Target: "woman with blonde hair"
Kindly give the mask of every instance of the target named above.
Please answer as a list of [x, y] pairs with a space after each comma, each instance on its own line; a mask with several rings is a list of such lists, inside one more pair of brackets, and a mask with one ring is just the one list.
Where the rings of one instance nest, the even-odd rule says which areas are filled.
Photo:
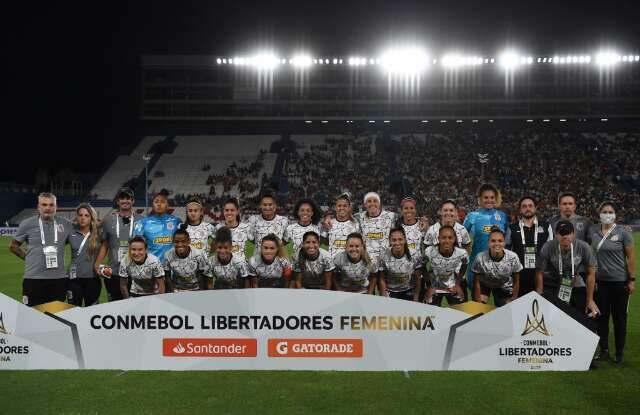
[[69, 282], [67, 296], [69, 303], [78, 306], [88, 306], [97, 304], [101, 293], [101, 281], [94, 269], [94, 264], [100, 248], [100, 239], [98, 235], [97, 215], [95, 210], [89, 203], [82, 203], [76, 209], [76, 215], [73, 232], [70, 236], [70, 241], [72, 256], [72, 261], [69, 270]]
[[366, 294], [373, 294], [377, 281], [378, 267], [377, 260], [370, 257], [367, 251], [364, 239], [359, 233], [353, 233], [347, 236], [346, 250], [340, 253], [333, 258], [335, 267], [333, 278], [334, 286], [337, 291], [343, 291]]

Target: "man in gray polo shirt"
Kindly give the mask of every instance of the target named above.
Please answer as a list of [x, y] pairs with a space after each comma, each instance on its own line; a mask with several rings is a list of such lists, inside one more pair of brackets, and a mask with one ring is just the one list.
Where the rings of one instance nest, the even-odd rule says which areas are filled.
[[[133, 234], [135, 218], [133, 213], [134, 193], [130, 188], [125, 187], [118, 190], [116, 197], [116, 202], [118, 210], [104, 219], [101, 226], [101, 246], [95, 264], [95, 270], [97, 274], [104, 277], [104, 284], [107, 291], [108, 301], [114, 301], [123, 299], [120, 287], [119, 267], [123, 258], [127, 255], [129, 242]], [[107, 255], [108, 252], [108, 265], [112, 270], [112, 276], [108, 278], [100, 272], [100, 266]]]
[[[69, 241], [72, 230], [72, 223], [65, 218], [56, 216], [56, 197], [50, 193], [41, 193], [38, 197], [38, 215], [24, 220], [20, 225], [9, 247], [10, 251], [25, 261], [25, 270], [23, 282], [23, 304], [33, 306], [53, 301], [65, 301], [66, 297], [68, 277], [65, 267], [65, 246]], [[21, 247], [25, 241], [28, 245], [26, 253]]]
[[566, 220], [571, 222], [575, 230], [575, 238], [589, 243], [589, 231], [592, 223], [588, 218], [576, 214], [576, 196], [570, 192], [564, 192], [559, 197], [558, 202], [560, 214], [549, 219], [549, 223], [557, 236], [557, 230], [556, 228], [559, 221]]
[[[596, 258], [590, 246], [585, 242], [575, 238], [575, 233], [572, 222], [566, 220], [562, 220], [557, 223], [556, 231], [558, 236], [555, 240], [547, 242], [543, 247], [536, 261], [536, 291], [592, 331], [596, 332], [595, 319], [600, 312], [594, 300], [595, 282], [595, 275], [597, 264]], [[578, 269], [582, 264], [587, 271], [585, 280], [578, 273]]]

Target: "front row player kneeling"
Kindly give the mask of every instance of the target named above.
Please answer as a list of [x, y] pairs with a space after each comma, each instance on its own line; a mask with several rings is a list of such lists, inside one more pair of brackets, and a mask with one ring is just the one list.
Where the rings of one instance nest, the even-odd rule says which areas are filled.
[[373, 294], [377, 281], [377, 265], [368, 255], [363, 237], [357, 233], [353, 233], [347, 236], [346, 245], [346, 250], [336, 255], [333, 259], [335, 267], [333, 278], [334, 286], [337, 291], [342, 291], [366, 294]]
[[493, 292], [494, 302], [497, 307], [502, 306], [514, 300], [518, 297], [519, 284], [519, 273], [523, 268], [516, 253], [509, 250], [504, 249], [505, 241], [505, 236], [503, 231], [497, 226], [493, 226], [490, 232], [488, 241], [489, 245], [489, 250], [481, 252], [476, 258], [472, 266], [472, 270], [475, 275], [473, 286], [474, 300], [484, 303], [488, 302], [488, 298]]
[[391, 247], [385, 250], [380, 257], [380, 262], [379, 285], [381, 288], [381, 295], [389, 297], [414, 301], [419, 301], [422, 282], [421, 268], [422, 266], [420, 258], [416, 255], [412, 256], [407, 242], [405, 230], [401, 227], [391, 229], [389, 238]]
[[[120, 286], [123, 298], [135, 297], [139, 297], [156, 294], [163, 294], [165, 291], [164, 270], [160, 261], [157, 257], [148, 252], [148, 248], [146, 240], [140, 236], [134, 236], [129, 243], [129, 254], [124, 258], [120, 268]], [[128, 282], [131, 277], [131, 288], [129, 291]]]
[[183, 224], [173, 235], [173, 248], [166, 252], [164, 257], [163, 264], [166, 275], [171, 282], [173, 292], [190, 291], [195, 291], [206, 288], [205, 278], [208, 268], [207, 260], [205, 256], [197, 250], [191, 247], [191, 240], [187, 229], [187, 225]]
[[293, 287], [297, 288], [314, 289], [323, 289], [330, 290], [332, 286], [332, 272], [335, 268], [328, 252], [320, 247], [320, 235], [314, 231], [309, 231], [303, 234], [301, 248], [298, 256], [298, 260], [294, 263], [295, 279]]
[[240, 254], [233, 254], [233, 238], [231, 230], [225, 226], [217, 230], [215, 236], [215, 244], [216, 250], [214, 254], [208, 258], [208, 275], [207, 289], [224, 289], [249, 288], [249, 281], [246, 263]]
[[449, 305], [459, 304], [464, 301], [464, 280], [469, 260], [468, 252], [464, 249], [457, 247], [457, 235], [454, 227], [449, 225], [441, 225], [438, 231], [437, 239], [438, 243], [436, 245], [430, 246], [425, 250], [425, 260], [426, 276], [430, 282], [430, 286], [425, 297], [425, 303], [440, 306], [445, 297]]
[[275, 234], [271, 233], [263, 237], [260, 244], [260, 251], [258, 255], [253, 255], [250, 259], [248, 265], [248, 272], [251, 288], [289, 288], [292, 274], [292, 269], [290, 263], [286, 257], [285, 249], [280, 240]]

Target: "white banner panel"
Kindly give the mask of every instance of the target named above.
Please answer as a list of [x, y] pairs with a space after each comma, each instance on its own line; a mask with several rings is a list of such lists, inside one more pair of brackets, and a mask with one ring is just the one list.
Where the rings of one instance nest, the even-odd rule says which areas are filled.
[[77, 351], [74, 344], [72, 328], [68, 325], [38, 311], [30, 308], [0, 293], [0, 369], [75, 369], [82, 368], [82, 358], [78, 359]]
[[[318, 290], [244, 289], [176, 293], [124, 300], [90, 307], [65, 310], [53, 316], [40, 313], [4, 296], [0, 296], [0, 310], [4, 320], [2, 340], [10, 346], [29, 346], [29, 354], [10, 356], [10, 361], [4, 361], [4, 349], [0, 349], [0, 369], [81, 368], [98, 369], [149, 370], [314, 370], [376, 371], [399, 370], [587, 370], [598, 338], [535, 293], [481, 317], [472, 317], [459, 311], [406, 301], [366, 295]], [[528, 354], [526, 364], [521, 361], [527, 348], [553, 349], [553, 362], [541, 363]]]
[[530, 293], [524, 297], [484, 315], [452, 328], [452, 348], [445, 361], [444, 369], [453, 370], [587, 370], [593, 357], [599, 337], [569, 316], [538, 294]]
[[13, 237], [17, 232], [18, 228], [16, 227], [0, 227], [0, 237], [5, 236], [11, 236]]

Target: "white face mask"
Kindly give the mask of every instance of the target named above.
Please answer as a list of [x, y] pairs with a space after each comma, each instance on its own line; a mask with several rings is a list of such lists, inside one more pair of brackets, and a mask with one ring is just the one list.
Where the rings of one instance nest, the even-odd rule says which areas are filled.
[[601, 213], [600, 216], [600, 220], [602, 224], [609, 225], [614, 223], [616, 218], [616, 217], [615, 213]]

